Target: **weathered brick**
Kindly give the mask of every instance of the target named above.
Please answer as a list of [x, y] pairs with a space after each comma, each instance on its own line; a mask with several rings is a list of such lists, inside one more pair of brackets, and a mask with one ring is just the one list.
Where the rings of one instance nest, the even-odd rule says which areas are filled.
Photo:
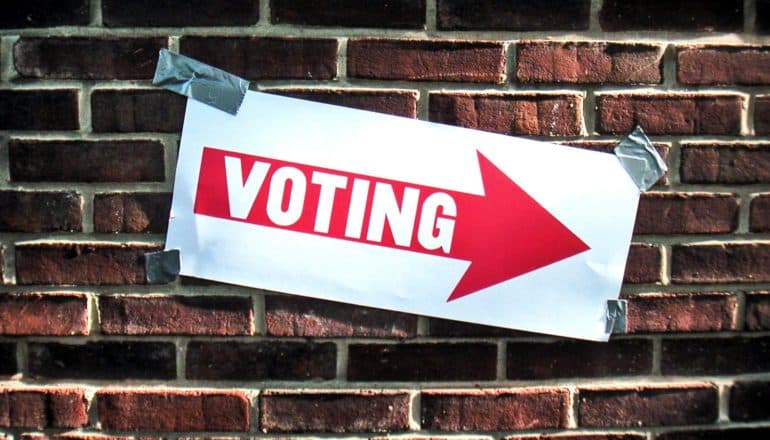
[[146, 391], [142, 390], [103, 390], [96, 393], [96, 403], [102, 429], [113, 431], [159, 431], [172, 432], [195, 431], [247, 431], [249, 427], [249, 399], [240, 391], [195, 391], [161, 390]]
[[125, 342], [99, 341], [76, 345], [72, 344], [46, 343], [28, 343], [29, 373], [32, 377], [55, 379], [159, 379], [169, 380], [176, 378], [176, 349], [173, 343], [147, 342]]
[[770, 183], [770, 144], [764, 143], [707, 144], [697, 143], [683, 143], [681, 150], [680, 180], [684, 183], [754, 184], [761, 183]]
[[0, 343], [0, 376], [11, 375], [17, 372], [16, 344], [12, 343]]
[[[61, 434], [52, 434], [26, 433], [22, 434], [20, 438], [23, 440], [134, 440], [134, 437], [105, 435], [86, 433], [74, 433], [66, 432]], [[160, 440], [159, 438], [142, 436], [141, 440]]]
[[430, 93], [429, 117], [431, 121], [498, 133], [535, 136], [574, 136], [580, 134], [582, 118], [582, 98], [578, 95], [518, 93], [497, 93], [493, 94], [467, 93]]
[[6, 0], [3, 4], [4, 10], [0, 17], [0, 28], [34, 28], [73, 25], [86, 25], [90, 23], [89, 0]]
[[416, 336], [417, 317], [412, 315], [339, 303], [306, 298], [270, 295], [265, 298], [265, 319], [268, 334], [276, 336], [315, 337], [352, 337], [403, 338]]
[[677, 52], [677, 77], [679, 82], [684, 84], [705, 85], [717, 84], [728, 85], [736, 84], [749, 85], [764, 85], [770, 83], [770, 46], [697, 46], [680, 48]]
[[641, 387], [633, 389], [584, 389], [579, 391], [578, 425], [586, 427], [610, 427], [614, 426], [627, 427], [684, 425], [714, 423], [718, 418], [718, 395], [716, 385], [693, 385], [692, 386], [664, 387]]
[[41, 429], [50, 428], [78, 428], [87, 424], [88, 419], [86, 409], [87, 402], [83, 391], [79, 389], [52, 388], [48, 389], [26, 388], [0, 388], [0, 427]]
[[[394, 432], [407, 431], [409, 427], [410, 404], [408, 394], [396, 392], [362, 392], [358, 393], [342, 392], [295, 392], [267, 391], [260, 396], [260, 425], [263, 432], [318, 432], [335, 433], [358, 432]], [[298, 417], [299, 414], [312, 416]]]
[[650, 283], [660, 282], [661, 266], [661, 257], [660, 248], [654, 245], [638, 244], [631, 244], [625, 270], [624, 278], [624, 282], [635, 284]]
[[672, 0], [662, 3], [639, 0], [604, 0], [599, 15], [599, 19], [602, 29], [606, 31], [650, 30], [673, 31], [709, 31], [728, 32], [739, 31], [743, 29], [743, 0]]
[[507, 344], [507, 378], [514, 380], [546, 379], [564, 377], [594, 377], [648, 374], [652, 371], [652, 342], [643, 340], [614, 340], [609, 343], [565, 340], [560, 340], [555, 342], [513, 342]]
[[753, 198], [750, 205], [750, 230], [753, 232], [770, 232], [770, 194], [763, 194], [765, 195], [760, 195]]
[[336, 375], [336, 345], [332, 343], [314, 343], [273, 341], [251, 343], [231, 342], [203, 342], [193, 341], [188, 344], [186, 372], [186, 378], [193, 380], [292, 380], [333, 379]]
[[118, 0], [102, 0], [102, 15], [104, 25], [110, 27], [120, 27], [124, 26], [137, 27], [168, 26], [172, 27], [189, 26], [246, 26], [256, 24], [259, 18], [259, 3], [252, 0], [197, 0], [193, 2], [182, 0], [136, 0], [129, 2]]
[[412, 91], [353, 90], [337, 89], [295, 89], [271, 89], [266, 92], [313, 101], [336, 105], [412, 118], [417, 118], [417, 93]]
[[9, 232], [41, 232], [64, 231], [73, 232], [82, 230], [81, 196], [74, 192], [37, 192], [10, 190], [0, 190], [0, 231]]
[[740, 135], [740, 123], [744, 105], [743, 98], [738, 95], [720, 94], [656, 94], [602, 94], [597, 96], [597, 114], [596, 129], [599, 133], [624, 134], [631, 131], [636, 125], [640, 125], [649, 134], [690, 135], [695, 134]]
[[184, 118], [186, 101], [185, 97], [167, 91], [155, 90], [95, 90], [91, 96], [92, 130], [96, 132], [152, 132], [177, 133], [181, 131]]
[[0, 130], [79, 130], [78, 100], [77, 91], [73, 90], [0, 90]]
[[8, 294], [0, 294], [0, 335], [34, 335], [55, 336], [88, 335], [90, 331], [87, 299], [86, 295], [76, 294], [6, 293]]
[[736, 330], [737, 314], [737, 300], [735, 295], [723, 293], [685, 294], [649, 294], [634, 296], [628, 299], [627, 329], [629, 333], [658, 332], [699, 332]]
[[350, 344], [348, 351], [348, 379], [352, 381], [427, 381], [494, 380], [496, 372], [496, 362], [497, 348], [495, 344], [481, 343], [415, 343], [411, 344]]
[[163, 181], [165, 177], [163, 145], [156, 141], [45, 141], [12, 139], [9, 146], [9, 164], [11, 180], [16, 181], [94, 182]]
[[725, 338], [703, 339], [690, 338], [686, 339], [664, 339], [662, 343], [662, 351], [661, 370], [663, 374], [676, 375], [733, 374], [753, 373], [770, 370], [770, 337], [762, 338]]
[[53, 244], [21, 244], [16, 246], [16, 280], [19, 285], [42, 284], [75, 284], [98, 285], [138, 284], [144, 282], [145, 273], [143, 263], [145, 253], [159, 250], [158, 245], [132, 245], [55, 243]]
[[756, 15], [755, 22], [758, 32], [766, 34], [770, 32], [770, 0], [756, 0]]
[[167, 46], [166, 38], [132, 38], [102, 37], [98, 38], [78, 37], [22, 37], [14, 44], [13, 51], [15, 68], [21, 77], [56, 79], [150, 79], [154, 74], [158, 51]]
[[502, 431], [559, 428], [567, 427], [568, 395], [566, 390], [559, 389], [549, 390], [514, 390], [462, 392], [444, 391], [423, 391], [421, 398], [421, 416], [423, 428], [444, 431]]
[[738, 428], [716, 429], [708, 429], [673, 431], [659, 434], [654, 438], [657, 440], [766, 440], [770, 434], [770, 428]]
[[505, 48], [502, 42], [419, 40], [361, 38], [349, 40], [347, 50], [347, 72], [350, 77], [370, 79], [463, 82], [480, 82], [501, 83], [505, 77]]
[[112, 193], [110, 194], [97, 194], [94, 199], [93, 216], [94, 228], [96, 232], [161, 233], [167, 230], [170, 212], [171, 194], [167, 193]]
[[513, 2], [505, 0], [437, 0], [437, 27], [442, 30], [499, 30], [522, 31], [549, 30], [587, 30], [589, 25], [590, 2], [586, 0], [520, 0]]
[[424, 27], [426, 11], [425, 0], [393, 0], [386, 2], [364, 2], [357, 0], [270, 0], [271, 16], [271, 22], [277, 24], [291, 24], [311, 26], [354, 27], [381, 28], [397, 28], [420, 29]]
[[528, 83], [568, 83], [581, 84], [586, 83], [647, 84], [656, 84], [661, 82], [662, 57], [663, 51], [659, 45], [594, 42], [571, 42], [525, 41], [517, 44], [517, 81]]
[[634, 231], [635, 234], [679, 234], [702, 233], [726, 233], [736, 230], [738, 223], [738, 211], [739, 205], [738, 198], [732, 194], [715, 194], [711, 193], [697, 194], [675, 193], [643, 193], [640, 199]]
[[758, 135], [765, 135], [770, 134], [770, 96], [758, 96], [755, 98], [754, 123], [755, 133]]
[[745, 322], [747, 330], [761, 331], [770, 329], [770, 292], [754, 292], [746, 295], [746, 311]]
[[617, 433], [576, 434], [567, 433], [563, 434], [558, 433], [556, 434], [544, 434], [532, 437], [528, 435], [505, 437], [505, 440], [648, 440], [647, 436], [643, 434]]
[[764, 381], [744, 381], [736, 382], [730, 389], [729, 411], [730, 419], [738, 421], [766, 420], [770, 418], [770, 382]]
[[755, 282], [770, 281], [770, 245], [763, 243], [727, 243], [708, 245], [674, 245], [672, 251], [671, 280], [676, 283], [707, 283], [730, 282]]
[[336, 77], [337, 52], [338, 42], [333, 39], [272, 38], [261, 37], [182, 37], [180, 44], [182, 53], [199, 60], [250, 80], [267, 79], [332, 79]]

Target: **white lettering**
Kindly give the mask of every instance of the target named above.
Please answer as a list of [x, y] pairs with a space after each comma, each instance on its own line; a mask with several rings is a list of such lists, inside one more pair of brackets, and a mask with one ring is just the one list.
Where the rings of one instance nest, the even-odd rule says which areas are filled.
[[241, 159], [235, 157], [225, 156], [225, 172], [229, 203], [230, 215], [235, 218], [243, 219], [247, 218], [259, 191], [264, 182], [266, 176], [270, 165], [266, 163], [255, 161], [247, 179], [244, 184]]
[[[307, 182], [305, 175], [299, 169], [286, 166], [276, 170], [271, 179], [267, 203], [267, 214], [270, 220], [277, 225], [284, 226], [289, 226], [297, 222], [302, 214], [306, 190]], [[289, 195], [287, 208], [283, 210], [283, 204], [286, 193], [286, 187], [290, 182], [291, 188]]]
[[403, 199], [400, 208], [395, 196], [392, 185], [379, 182], [375, 184], [373, 196], [369, 226], [367, 233], [367, 240], [381, 243], [385, 224], [387, 220], [393, 235], [394, 242], [398, 245], [408, 247], [411, 243], [419, 196], [419, 190], [415, 188], [404, 187]]

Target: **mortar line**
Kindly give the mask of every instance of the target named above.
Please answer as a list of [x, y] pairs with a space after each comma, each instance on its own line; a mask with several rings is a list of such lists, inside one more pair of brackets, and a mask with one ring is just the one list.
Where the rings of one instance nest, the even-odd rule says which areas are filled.
[[507, 342], [503, 340], [497, 340], [496, 376], [496, 380], [501, 381], [507, 380]]
[[89, 9], [90, 17], [90, 26], [99, 27], [103, 26], [102, 0], [90, 0], [90, 11]]
[[438, 13], [437, 0], [425, 0], [425, 32], [427, 36], [434, 35], [437, 33], [437, 15]]
[[599, 19], [600, 11], [602, 6], [603, 0], [591, 0], [589, 7], [589, 26], [588, 30], [592, 32], [602, 32], [602, 31]]
[[652, 345], [652, 358], [651, 375], [660, 376], [662, 375], [662, 337], [654, 337], [651, 339]]
[[568, 402], [566, 426], [569, 429], [574, 429], [578, 428], [578, 423], [579, 415], [578, 417], [580, 401], [579, 403], [579, 389], [575, 386], [570, 386], [567, 388], [568, 392]]
[[730, 423], [729, 414], [729, 401], [730, 385], [722, 384], [718, 386], [718, 418], [717, 423]]
[[257, 23], [257, 27], [267, 27], [271, 26], [272, 17], [271, 16], [272, 14], [270, 2], [272, 0], [259, 0], [259, 19]]
[[410, 420], [409, 421], [410, 429], [413, 431], [418, 431], [422, 430], [422, 420], [421, 416], [422, 412], [422, 402], [421, 400], [422, 394], [420, 390], [416, 390], [409, 393]]
[[254, 317], [253, 328], [253, 335], [267, 335], [266, 310], [265, 297], [265, 293], [258, 293], [252, 296]]
[[339, 340], [335, 342], [337, 350], [336, 365], [336, 369], [335, 380], [344, 383], [347, 381], [348, 370], [349, 352], [349, 343], [345, 340]]
[[182, 382], [187, 382], [186, 373], [186, 365], [188, 342], [189, 338], [179, 337], [174, 339], [176, 350], [176, 379]]
[[743, 291], [735, 291], [736, 299], [736, 305], [734, 321], [735, 329], [737, 331], [743, 331], [746, 327], [747, 299], [747, 292]]
[[743, 33], [748, 34], [756, 34], [756, 19], [757, 17], [756, 0], [744, 0], [743, 3], [744, 14], [743, 29]]
[[339, 83], [337, 84], [346, 84], [347, 78], [347, 56], [348, 38], [342, 37], [337, 40], [338, 47], [337, 58], [337, 68], [336, 79]]

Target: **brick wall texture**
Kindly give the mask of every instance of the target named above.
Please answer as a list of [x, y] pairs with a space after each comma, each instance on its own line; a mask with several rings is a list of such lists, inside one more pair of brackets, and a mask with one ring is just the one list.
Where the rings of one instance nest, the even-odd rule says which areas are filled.
[[[0, 10], [0, 440], [216, 438], [324, 438], [628, 440], [770, 439], [770, 0], [6, 0]], [[605, 343], [585, 342], [327, 302], [187, 278], [161, 285], [145, 285], [143, 255], [163, 247], [186, 100], [150, 85], [159, 48], [169, 48], [247, 78], [261, 91], [608, 152], [622, 135], [641, 124], [669, 166], [669, 173], [642, 197], [621, 295], [628, 300], [628, 332]]]

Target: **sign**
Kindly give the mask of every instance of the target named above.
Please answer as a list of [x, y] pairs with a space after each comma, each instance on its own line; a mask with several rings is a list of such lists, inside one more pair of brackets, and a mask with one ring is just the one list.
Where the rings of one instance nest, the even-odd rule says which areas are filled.
[[617, 298], [621, 286], [640, 190], [614, 155], [249, 91], [236, 117], [192, 99], [188, 101], [180, 149], [166, 249], [180, 250], [181, 274], [269, 290], [411, 313], [592, 340], [607, 340], [607, 300]]

